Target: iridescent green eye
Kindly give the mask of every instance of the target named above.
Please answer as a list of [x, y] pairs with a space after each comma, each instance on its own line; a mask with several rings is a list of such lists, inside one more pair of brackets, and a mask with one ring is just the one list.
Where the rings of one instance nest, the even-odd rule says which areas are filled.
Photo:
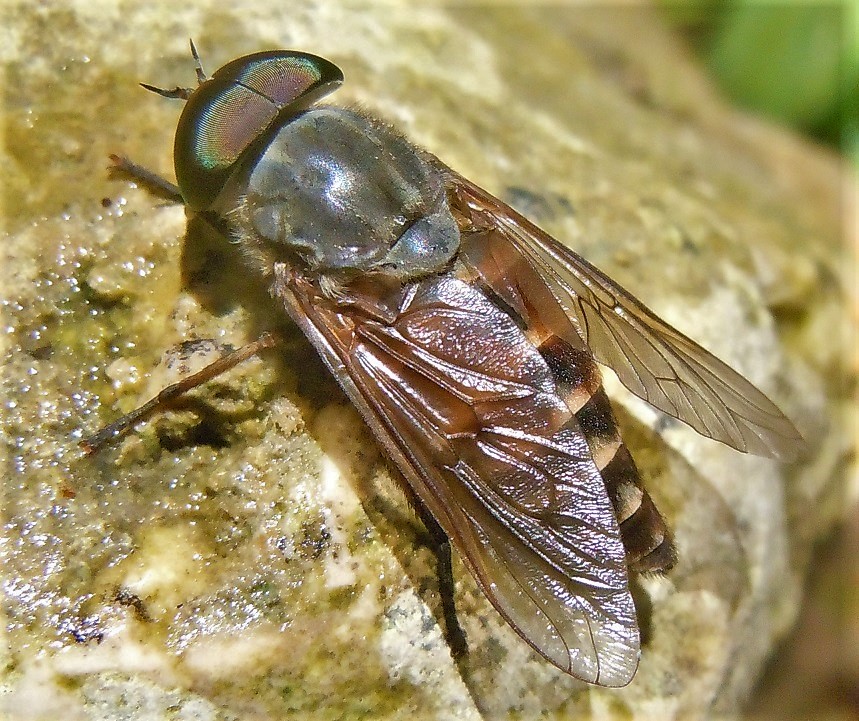
[[200, 211], [209, 208], [224, 187], [236, 164], [250, 146], [288, 118], [337, 88], [344, 78], [340, 69], [332, 63], [318, 56], [294, 51], [269, 51], [244, 56], [229, 63], [218, 70], [189, 97], [177, 126], [174, 150], [175, 173], [185, 202], [192, 210]]

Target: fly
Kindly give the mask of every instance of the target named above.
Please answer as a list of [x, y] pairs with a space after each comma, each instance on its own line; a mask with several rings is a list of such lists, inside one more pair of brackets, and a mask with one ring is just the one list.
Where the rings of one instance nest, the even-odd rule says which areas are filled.
[[[155, 92], [187, 100], [176, 130], [174, 157], [178, 187], [158, 181], [193, 213], [202, 215], [240, 247], [242, 255], [315, 348], [407, 482], [424, 520], [441, 528], [495, 608], [529, 645], [563, 671], [591, 683], [617, 688], [630, 682], [639, 663], [640, 635], [628, 580], [631, 573], [668, 571], [677, 559], [671, 533], [645, 488], [618, 428], [596, 363], [611, 366], [625, 386], [659, 410], [740, 451], [781, 459], [793, 458], [803, 441], [793, 425], [761, 391], [690, 339], [665, 323], [606, 275], [502, 202], [370, 114], [318, 103], [342, 83], [343, 74], [332, 62], [308, 53], [278, 50], [243, 56], [206, 78], [197, 59], [199, 87]], [[161, 394], [176, 395], [273, 342], [268, 337]], [[90, 451], [152, 412], [163, 402], [157, 399], [88, 440]], [[154, 179], [124, 160], [121, 167], [150, 182]]]

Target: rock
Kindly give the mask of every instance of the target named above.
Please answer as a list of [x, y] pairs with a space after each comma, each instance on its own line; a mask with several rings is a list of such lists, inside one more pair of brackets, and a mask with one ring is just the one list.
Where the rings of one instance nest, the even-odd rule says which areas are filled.
[[[724, 106], [688, 53], [649, 9], [381, 8], [245, 3], [240, 9], [199, 1], [176, 8], [75, 3], [7, 11], [6, 75], [5, 404], [4, 437], [8, 463], [2, 555], [8, 634], [2, 707], [10, 718], [161, 718], [179, 708], [186, 719], [279, 718], [703, 718], [737, 713], [768, 657], [795, 617], [813, 545], [844, 512], [841, 499], [853, 447], [850, 364], [843, 288], [849, 263], [841, 243], [838, 160], [826, 151]], [[235, 249], [198, 226], [184, 240], [184, 212], [105, 172], [106, 157], [118, 151], [169, 177], [178, 102], [145, 94], [137, 82], [173, 87], [195, 81], [186, 41], [191, 33], [209, 70], [261, 47], [296, 47], [328, 57], [343, 67], [347, 81], [331, 102], [359, 105], [389, 121], [461, 173], [513, 203], [765, 390], [799, 424], [810, 452], [792, 467], [739, 454], [664, 420], [612, 382], [626, 439], [655, 498], [676, 531], [681, 561], [667, 577], [643, 579], [635, 593], [646, 641], [637, 678], [622, 690], [597, 689], [564, 675], [535, 655], [494, 611], [456, 558], [456, 600], [471, 654], [457, 665], [443, 643], [436, 580], [425, 537], [370, 434], [313, 352], [242, 265]], [[136, 406], [173, 379], [158, 361], [183, 341], [198, 339], [236, 346], [273, 327], [287, 337], [281, 351], [244, 364], [114, 447], [84, 458], [75, 441]]]

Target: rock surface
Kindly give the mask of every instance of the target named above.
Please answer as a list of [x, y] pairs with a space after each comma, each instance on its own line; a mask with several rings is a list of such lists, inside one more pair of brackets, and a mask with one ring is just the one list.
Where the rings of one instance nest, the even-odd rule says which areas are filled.
[[[7, 4], [1, 46], [5, 68], [3, 449], [6, 457], [2, 566], [7, 635], [1, 708], [11, 719], [490, 718], [700, 718], [737, 713], [772, 648], [794, 620], [813, 543], [840, 517], [853, 440], [848, 433], [853, 368], [849, 355], [838, 163], [829, 153], [725, 107], [681, 46], [646, 9], [378, 8], [253, 2], [234, 10], [209, 1], [154, 8], [134, 3]], [[295, 47], [331, 58], [348, 78], [332, 102], [363, 105], [456, 169], [518, 207], [772, 395], [809, 440], [810, 453], [794, 466], [743, 456], [661, 418], [657, 435], [653, 413], [613, 383], [626, 438], [653, 495], [675, 529], [681, 562], [665, 579], [644, 579], [637, 599], [647, 639], [637, 677], [625, 690], [592, 689], [544, 663], [501, 621], [456, 559], [457, 605], [471, 650], [465, 662], [453, 663], [439, 628], [437, 584], [424, 537], [368, 431], [302, 338], [243, 269], [235, 250], [197, 227], [184, 237], [184, 212], [105, 172], [106, 156], [119, 151], [169, 177], [178, 103], [145, 94], [138, 81], [169, 87], [193, 82], [187, 36], [193, 35], [208, 70], [262, 47]], [[283, 330], [286, 345], [221, 377], [114, 448], [87, 459], [75, 446], [83, 434], [134, 408], [189, 368], [270, 328]]]

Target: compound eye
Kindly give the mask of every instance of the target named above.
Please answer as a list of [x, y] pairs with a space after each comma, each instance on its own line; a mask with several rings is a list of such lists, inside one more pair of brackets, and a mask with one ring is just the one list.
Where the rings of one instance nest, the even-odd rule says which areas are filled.
[[185, 202], [192, 210], [201, 211], [211, 206], [225, 185], [236, 164], [252, 144], [265, 137], [289, 118], [337, 88], [342, 83], [343, 75], [336, 65], [318, 56], [294, 51], [268, 51], [245, 56], [232, 61], [221, 68], [189, 96], [177, 127], [174, 149], [174, 161], [177, 180]]

